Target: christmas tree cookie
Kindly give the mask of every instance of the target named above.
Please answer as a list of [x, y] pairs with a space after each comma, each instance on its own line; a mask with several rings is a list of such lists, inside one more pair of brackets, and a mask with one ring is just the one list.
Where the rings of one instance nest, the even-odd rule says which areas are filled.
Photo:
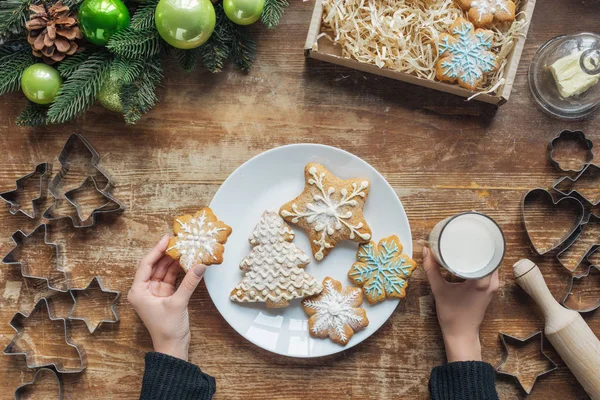
[[328, 277], [323, 280], [323, 290], [321, 294], [307, 298], [302, 302], [303, 308], [309, 317], [309, 332], [311, 336], [321, 338], [329, 337], [333, 341], [341, 345], [346, 345], [354, 333], [368, 326], [369, 322], [365, 310], [360, 307], [362, 303], [362, 294], [360, 289], [355, 287], [350, 287], [342, 288], [342, 284], [332, 278]]
[[363, 292], [369, 303], [374, 304], [389, 298], [402, 298], [406, 296], [407, 279], [416, 267], [416, 263], [406, 255], [401, 253], [403, 248], [397, 236], [394, 235], [383, 239], [377, 244], [372, 241], [366, 244], [360, 245], [357, 254], [357, 262], [353, 264], [347, 276], [357, 285], [361, 286]]
[[366, 179], [355, 179], [343, 180], [338, 178], [320, 164], [310, 163], [305, 166], [305, 189], [298, 197], [282, 206], [279, 214], [288, 222], [296, 223], [307, 232], [310, 238], [312, 251], [316, 260], [322, 260], [337, 243], [343, 240], [352, 240], [359, 243], [365, 243], [371, 239], [371, 231], [363, 215], [363, 208], [371, 186]]
[[179, 259], [181, 265], [186, 272], [195, 265], [200, 264], [208, 265], [215, 264], [221, 264], [223, 261], [224, 245], [232, 232], [230, 227], [218, 219], [210, 208], [206, 207], [195, 214], [181, 216], [176, 218], [173, 226], [174, 236], [170, 241], [166, 253], [174, 259]]
[[310, 263], [310, 257], [303, 252], [291, 242], [295, 236], [293, 232], [276, 211], [266, 210], [248, 240], [254, 247], [250, 253], [240, 262], [240, 269], [245, 273], [242, 281], [231, 291], [230, 300], [238, 302], [265, 302], [268, 308], [279, 308], [288, 306], [290, 300], [310, 296], [321, 292], [323, 288], [320, 282], [306, 272], [303, 268]]
[[491, 50], [494, 35], [492, 31], [480, 29], [475, 30], [473, 24], [462, 18], [457, 18], [450, 30], [451, 34], [441, 33], [437, 43], [438, 52], [440, 57], [436, 66], [436, 78], [441, 81], [454, 82], [458, 81], [459, 85], [470, 90], [476, 90], [479, 85], [483, 83], [487, 75], [497, 70], [500, 65], [496, 56]]

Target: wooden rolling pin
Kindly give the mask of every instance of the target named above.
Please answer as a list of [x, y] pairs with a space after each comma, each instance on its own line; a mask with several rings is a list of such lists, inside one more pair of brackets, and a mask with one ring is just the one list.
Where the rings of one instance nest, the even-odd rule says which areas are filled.
[[531, 261], [527, 259], [522, 259], [513, 266], [513, 272], [517, 282], [535, 301], [542, 310], [545, 320], [545, 335], [574, 375], [592, 399], [600, 400], [600, 342], [578, 312], [566, 309], [555, 300], [548, 288], [539, 268]]

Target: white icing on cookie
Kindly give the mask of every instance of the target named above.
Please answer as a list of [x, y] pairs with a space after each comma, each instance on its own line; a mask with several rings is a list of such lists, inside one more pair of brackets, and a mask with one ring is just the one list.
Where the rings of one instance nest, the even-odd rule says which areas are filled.
[[506, 3], [506, 0], [477, 0], [472, 2], [471, 3], [471, 8], [475, 8], [479, 16], [479, 22], [481, 21], [484, 15], [489, 14], [495, 15], [499, 9], [506, 12], [510, 12]]
[[348, 342], [348, 338], [345, 331], [345, 326], [348, 325], [354, 329], [365, 326], [365, 319], [356, 311], [359, 309], [351, 306], [362, 293], [359, 289], [351, 291], [346, 295], [336, 290], [331, 279], [324, 280], [324, 288], [322, 294], [318, 296], [318, 299], [307, 299], [303, 301], [303, 306], [317, 311], [311, 318], [315, 321], [311, 329], [314, 334], [320, 335], [326, 332], [334, 331], [343, 343]]
[[219, 232], [227, 229], [223, 228], [217, 228], [212, 222], [208, 222], [204, 210], [198, 218], [194, 217], [188, 222], [181, 222], [178, 218], [176, 221], [180, 224], [182, 231], [177, 234], [176, 241], [174, 245], [166, 250], [169, 251], [175, 248], [181, 254], [180, 263], [183, 268], [187, 271], [196, 264], [200, 263], [203, 256], [207, 254], [211, 256], [216, 260], [217, 259], [214, 255], [214, 251], [217, 244], [219, 244], [216, 237]]
[[239, 302], [265, 302], [269, 300], [274, 303], [313, 295], [322, 292], [322, 285], [312, 276], [306, 273], [302, 267], [310, 263], [310, 257], [289, 241], [294, 239], [294, 233], [281, 217], [274, 210], [266, 210], [249, 238], [250, 243], [255, 246], [252, 250], [240, 263], [240, 269], [246, 272], [243, 279], [232, 291], [229, 299]]
[[285, 217], [293, 217], [292, 222], [297, 224], [301, 218], [305, 218], [315, 231], [322, 233], [318, 240], [313, 240], [313, 243], [319, 246], [319, 250], [315, 255], [316, 260], [320, 260], [324, 257], [323, 250], [334, 247], [327, 239], [337, 231], [341, 230], [345, 225], [350, 231], [349, 239], [353, 239], [357, 236], [364, 240], [369, 240], [372, 236], [368, 233], [358, 232], [365, 225], [361, 222], [353, 226], [348, 220], [353, 217], [353, 210], [357, 205], [356, 197], [366, 197], [364, 190], [369, 187], [369, 181], [362, 181], [359, 185], [352, 183], [353, 192], [349, 194], [346, 188], [342, 188], [338, 197], [335, 187], [324, 188], [325, 171], [318, 175], [316, 167], [311, 167], [308, 172], [313, 177], [306, 182], [317, 189], [313, 193], [313, 203], [306, 203], [304, 211], [300, 209], [296, 203], [292, 204], [292, 211], [282, 210], [281, 214]]

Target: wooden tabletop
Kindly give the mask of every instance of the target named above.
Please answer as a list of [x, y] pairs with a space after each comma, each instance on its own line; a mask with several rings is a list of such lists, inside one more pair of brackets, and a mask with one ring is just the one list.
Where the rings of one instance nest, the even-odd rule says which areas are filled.
[[[204, 70], [185, 74], [175, 65], [168, 65], [163, 87], [159, 90], [160, 104], [132, 128], [124, 125], [118, 116], [96, 106], [74, 123], [42, 129], [16, 128], [14, 120], [27, 101], [19, 93], [0, 97], [0, 191], [13, 189], [15, 179], [32, 170], [37, 162], [55, 161], [68, 135], [76, 131], [89, 139], [102, 156], [102, 164], [116, 180], [115, 195], [125, 203], [127, 212], [87, 230], [76, 230], [64, 222], [52, 223], [48, 237], [60, 245], [59, 262], [73, 275], [72, 286], [84, 287], [94, 275], [100, 275], [107, 287], [127, 293], [138, 259], [169, 229], [173, 217], [209, 203], [221, 183], [242, 163], [267, 149], [291, 143], [310, 142], [337, 146], [366, 160], [384, 175], [401, 199], [411, 223], [416, 259], [420, 264], [422, 243], [437, 221], [458, 212], [475, 209], [488, 214], [499, 222], [507, 237], [507, 256], [500, 271], [501, 287], [490, 306], [481, 331], [484, 360], [497, 366], [503, 354], [498, 332], [525, 337], [543, 328], [541, 314], [513, 280], [511, 265], [520, 258], [532, 257], [540, 266], [556, 299], [563, 297], [569, 274], [551, 257], [533, 257], [521, 223], [520, 200], [527, 189], [550, 186], [561, 174], [548, 163], [547, 142], [563, 129], [583, 129], [600, 147], [600, 118], [568, 123], [551, 119], [536, 108], [529, 93], [526, 72], [535, 51], [542, 43], [559, 34], [596, 30], [600, 3], [592, 0], [546, 0], [537, 4], [510, 101], [499, 109], [425, 89], [304, 58], [302, 50], [314, 2], [294, 1], [277, 30], [254, 29], [259, 45], [257, 62], [248, 76], [230, 68], [216, 76]], [[384, 326], [364, 343], [335, 356], [304, 360], [274, 355], [249, 343], [233, 330], [217, 312], [202, 284], [189, 305], [192, 330], [191, 360], [217, 379], [218, 399], [358, 399], [427, 399], [430, 369], [444, 362], [444, 351], [430, 290], [421, 268], [412, 277], [407, 297]], [[144, 366], [143, 356], [152, 346], [145, 328], [122, 295], [118, 307], [120, 324], [104, 326], [91, 336], [81, 321], [72, 322], [72, 337], [87, 350], [88, 366], [84, 373], [64, 376], [66, 399], [130, 399], [138, 397]], [[0, 345], [4, 347], [14, 335], [8, 323], [16, 311], [29, 311], [45, 290], [33, 280], [21, 278], [18, 267], [3, 264], [0, 270]], [[585, 394], [558, 355], [547, 345], [549, 355], [559, 369], [537, 380], [530, 399], [582, 399]], [[21, 356], [0, 356], [0, 399], [12, 399], [14, 387], [33, 378]], [[0, 223], [0, 254], [12, 249], [11, 233], [19, 229], [29, 232], [41, 221], [11, 215], [3, 205]], [[498, 391], [502, 400], [526, 397], [511, 378], [498, 377]], [[65, 316], [71, 301], [68, 296], [56, 295], [57, 314]], [[600, 318], [596, 312], [584, 317], [598, 335]], [[61, 339], [47, 334], [48, 346]]]

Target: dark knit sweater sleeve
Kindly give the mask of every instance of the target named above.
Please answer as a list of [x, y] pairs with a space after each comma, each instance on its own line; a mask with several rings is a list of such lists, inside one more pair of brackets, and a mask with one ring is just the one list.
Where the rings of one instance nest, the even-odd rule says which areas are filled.
[[140, 400], [211, 400], [216, 390], [216, 384], [214, 378], [202, 372], [197, 366], [177, 358], [157, 352], [148, 352], [145, 357], [145, 370], [140, 398]]
[[436, 367], [432, 370], [429, 385], [429, 389], [432, 400], [498, 400], [498, 397], [495, 386], [495, 370], [490, 364], [478, 361], [469, 361], [467, 362], [455, 362]]

